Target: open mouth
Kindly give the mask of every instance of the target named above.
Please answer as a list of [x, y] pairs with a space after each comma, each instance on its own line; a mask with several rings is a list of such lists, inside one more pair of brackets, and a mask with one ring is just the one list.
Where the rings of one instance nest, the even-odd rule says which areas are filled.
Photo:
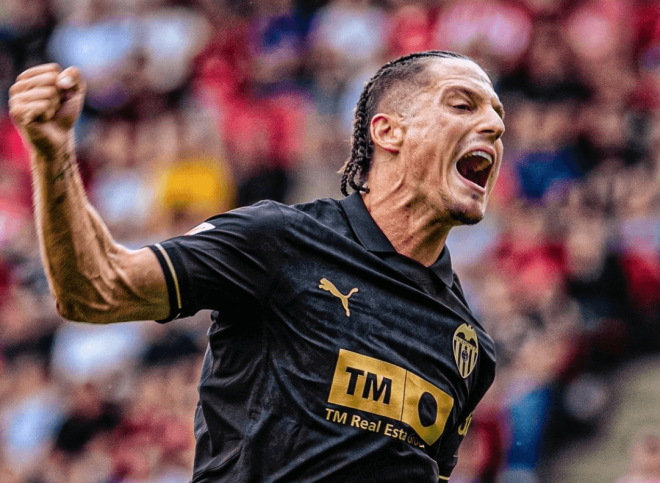
[[470, 152], [458, 160], [456, 167], [459, 173], [462, 177], [482, 188], [485, 188], [493, 165], [493, 156], [485, 151], [478, 150]]

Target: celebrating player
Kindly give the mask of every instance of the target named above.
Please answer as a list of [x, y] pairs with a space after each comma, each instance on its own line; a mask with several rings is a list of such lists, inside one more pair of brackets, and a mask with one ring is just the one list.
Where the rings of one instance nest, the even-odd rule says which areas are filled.
[[460, 442], [467, 431], [473, 411], [495, 377], [493, 343], [468, 308], [444, 243], [452, 226], [477, 223], [483, 217], [502, 160], [503, 108], [486, 73], [469, 58], [443, 51], [429, 51], [402, 57], [383, 66], [365, 87], [357, 106], [351, 155], [343, 172], [341, 201], [326, 199], [292, 207], [268, 201], [212, 217], [186, 234], [133, 252], [116, 243], [86, 198], [76, 164], [72, 128], [83, 107], [85, 85], [78, 70], [51, 64], [35, 67], [20, 75], [10, 91], [10, 114], [32, 147], [36, 217], [44, 263], [59, 312], [67, 319], [97, 323], [142, 320], [166, 322], [207, 308], [213, 311], [195, 418], [196, 454], [192, 482], [435, 482], [449, 479]]

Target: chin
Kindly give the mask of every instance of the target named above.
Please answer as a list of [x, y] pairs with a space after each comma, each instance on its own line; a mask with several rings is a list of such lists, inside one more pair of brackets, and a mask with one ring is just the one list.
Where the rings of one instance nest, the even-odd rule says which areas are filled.
[[473, 225], [478, 223], [484, 218], [485, 210], [480, 207], [471, 207], [454, 205], [449, 207], [448, 211], [451, 219], [455, 221], [457, 225]]
[[481, 221], [484, 217], [483, 213], [476, 215], [478, 214], [469, 213], [461, 211], [457, 212], [452, 211], [450, 214], [451, 218], [455, 221], [457, 225], [474, 225]]

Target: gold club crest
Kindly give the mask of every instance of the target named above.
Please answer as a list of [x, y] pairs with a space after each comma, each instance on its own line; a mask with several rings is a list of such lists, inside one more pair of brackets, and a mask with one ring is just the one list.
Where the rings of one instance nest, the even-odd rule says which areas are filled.
[[478, 343], [476, 331], [472, 327], [467, 324], [462, 324], [455, 332], [453, 338], [453, 347], [454, 357], [460, 374], [463, 378], [467, 378], [472, 372], [476, 366], [478, 354]]

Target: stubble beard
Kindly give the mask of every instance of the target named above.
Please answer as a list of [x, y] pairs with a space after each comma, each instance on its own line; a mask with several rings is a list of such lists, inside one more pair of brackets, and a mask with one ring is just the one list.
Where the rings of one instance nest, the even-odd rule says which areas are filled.
[[[449, 199], [444, 196], [442, 196], [444, 203], [447, 208], [448, 216], [454, 221], [456, 225], [466, 225], [470, 226], [479, 223], [484, 217], [483, 209], [476, 213], [470, 210], [469, 207], [454, 200]], [[476, 201], [478, 201], [476, 194], [473, 198]]]

